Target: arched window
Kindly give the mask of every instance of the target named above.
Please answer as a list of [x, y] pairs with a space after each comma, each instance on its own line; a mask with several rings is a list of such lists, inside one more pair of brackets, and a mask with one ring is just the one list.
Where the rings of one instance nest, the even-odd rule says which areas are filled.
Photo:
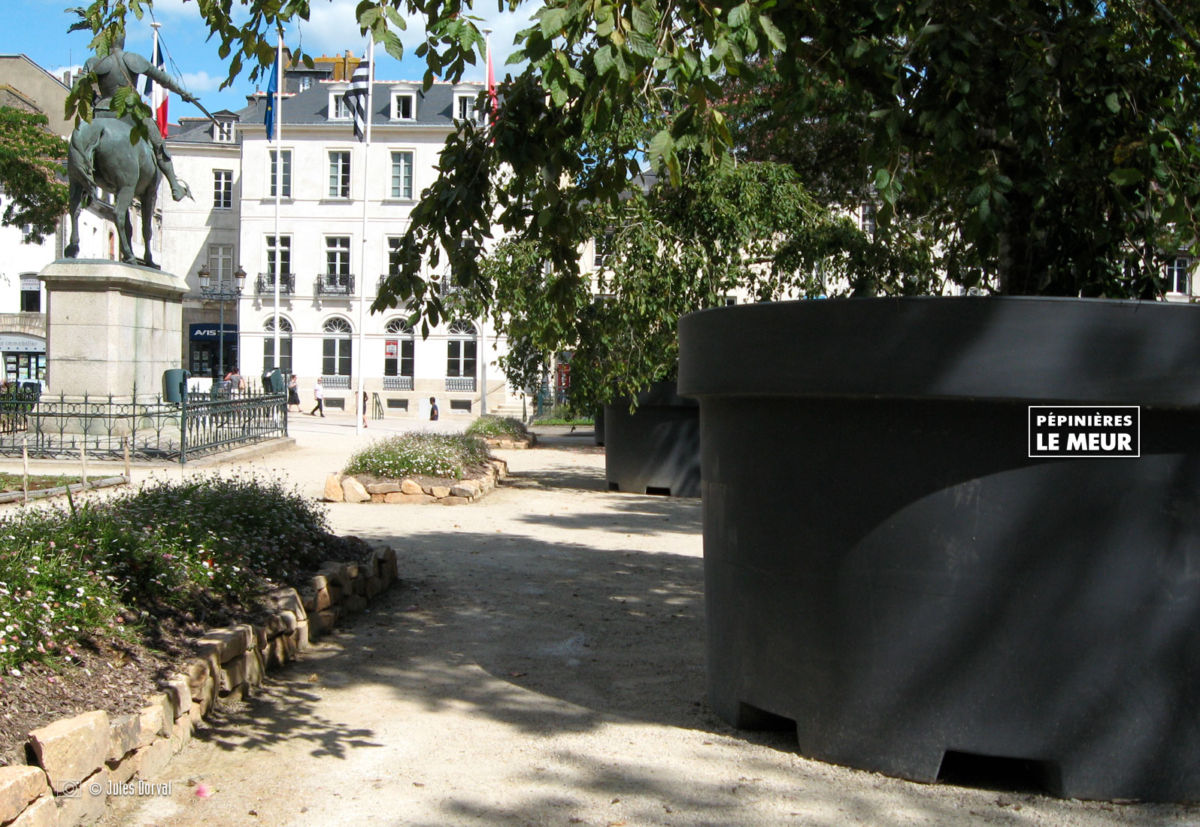
[[473, 392], [475, 388], [477, 353], [476, 329], [471, 322], [464, 320], [455, 320], [450, 323], [448, 330], [446, 387], [447, 391]]
[[292, 360], [292, 336], [293, 328], [291, 322], [287, 319], [281, 316], [279, 325], [280, 359], [278, 365], [275, 360], [275, 319], [272, 315], [263, 323], [263, 329], [266, 335], [264, 339], [263, 350], [263, 374], [267, 374], [277, 366], [285, 377], [293, 373]]
[[385, 390], [413, 390], [415, 339], [413, 327], [403, 318], [392, 318], [385, 325], [385, 333], [388, 334], [385, 340], [384, 377], [383, 385]]
[[328, 377], [347, 377], [345, 387], [349, 387], [347, 378], [351, 375], [352, 355], [352, 327], [346, 319], [334, 316], [326, 320], [323, 326], [324, 337], [323, 342], [323, 359], [322, 374], [326, 379], [327, 386], [335, 386], [328, 381]]

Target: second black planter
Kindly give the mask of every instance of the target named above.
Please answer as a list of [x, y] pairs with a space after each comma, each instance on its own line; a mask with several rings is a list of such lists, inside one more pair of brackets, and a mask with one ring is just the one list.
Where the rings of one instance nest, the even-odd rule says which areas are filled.
[[637, 396], [637, 408], [631, 413], [628, 399], [604, 406], [604, 423], [607, 479], [610, 490], [687, 497], [700, 497], [699, 407], [695, 401], [677, 395], [674, 382], [661, 382]]

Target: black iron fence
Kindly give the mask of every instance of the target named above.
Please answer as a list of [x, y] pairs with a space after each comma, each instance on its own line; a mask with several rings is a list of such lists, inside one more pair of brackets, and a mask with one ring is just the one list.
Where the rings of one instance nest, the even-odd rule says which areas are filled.
[[125, 398], [0, 396], [0, 455], [19, 456], [25, 450], [32, 457], [51, 458], [78, 457], [82, 451], [96, 459], [120, 459], [127, 450], [132, 458], [187, 461], [198, 456], [287, 435], [286, 394], [247, 393], [220, 395], [186, 393], [180, 403], [165, 402], [161, 396]]

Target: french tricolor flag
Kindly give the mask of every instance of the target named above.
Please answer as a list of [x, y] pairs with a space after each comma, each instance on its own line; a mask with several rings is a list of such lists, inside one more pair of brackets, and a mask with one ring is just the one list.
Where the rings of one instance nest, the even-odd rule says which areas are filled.
[[[168, 128], [168, 93], [166, 89], [149, 77], [145, 78], [144, 92], [150, 99], [156, 123], [163, 138], [167, 138]], [[164, 62], [161, 45], [156, 37], [153, 64], [163, 70]]]

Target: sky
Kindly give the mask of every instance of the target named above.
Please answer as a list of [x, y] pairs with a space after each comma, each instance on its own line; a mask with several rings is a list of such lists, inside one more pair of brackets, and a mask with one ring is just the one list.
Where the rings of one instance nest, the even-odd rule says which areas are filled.
[[[235, 111], [245, 106], [247, 95], [256, 91], [256, 85], [248, 81], [245, 70], [231, 88], [218, 89], [227, 74], [227, 63], [217, 56], [218, 40], [209, 41], [193, 0], [155, 0], [154, 12], [166, 50], [166, 70], [194, 94], [209, 111], [224, 109]], [[81, 66], [89, 55], [89, 32], [66, 32], [77, 17], [67, 12], [70, 7], [85, 5], [85, 0], [5, 0], [3, 4], [10, 13], [16, 6], [26, 13], [9, 16], [8, 24], [0, 28], [0, 54], [24, 54], [46, 70], [60, 77], [67, 68]], [[290, 48], [302, 47], [308, 55], [340, 55], [349, 50], [361, 56], [366, 51], [366, 39], [359, 33], [353, 11], [358, 0], [312, 0], [310, 20], [284, 30], [284, 44]], [[529, 25], [529, 18], [540, 5], [534, 0], [515, 13], [499, 13], [489, 0], [478, 1], [480, 28], [492, 28], [493, 63], [498, 81], [513, 68], [504, 65], [512, 51], [514, 34]], [[380, 48], [376, 50], [376, 80], [421, 80], [425, 70], [423, 62], [411, 54], [419, 41], [422, 27], [410, 25], [409, 31], [400, 33], [407, 54], [404, 61], [395, 61]], [[125, 49], [150, 57], [153, 50], [150, 14], [139, 21], [130, 16]], [[172, 95], [170, 106], [170, 119], [200, 114]], [[463, 77], [467, 80], [484, 81], [483, 59]], [[265, 90], [265, 78], [258, 85]]]

